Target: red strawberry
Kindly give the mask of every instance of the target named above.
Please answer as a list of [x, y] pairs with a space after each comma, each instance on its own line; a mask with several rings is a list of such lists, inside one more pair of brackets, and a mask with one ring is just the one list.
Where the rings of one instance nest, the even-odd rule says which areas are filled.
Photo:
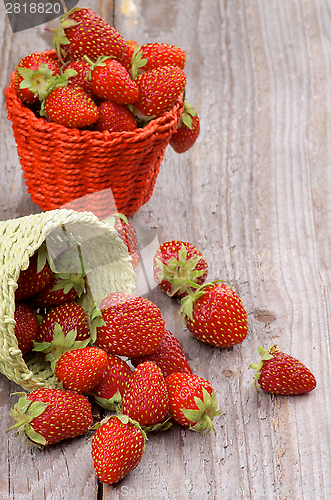
[[67, 80], [69, 86], [79, 86], [94, 100], [96, 97], [93, 92], [91, 88], [91, 83], [88, 77], [91, 69], [91, 65], [84, 59], [78, 59], [80, 60], [75, 60], [66, 64], [62, 69], [64, 71], [69, 69], [76, 71], [77, 74], [73, 76], [69, 76]]
[[[121, 104], [131, 104], [137, 101], [139, 97], [139, 89], [123, 65], [119, 62], [113, 59], [105, 57], [101, 57], [94, 63], [90, 61], [91, 65], [90, 80], [91, 89], [95, 95], [103, 99], [109, 100]], [[86, 55], [85, 59], [89, 61]]]
[[185, 66], [186, 59], [186, 55], [184, 50], [176, 46], [163, 43], [148, 43], [141, 46], [140, 49], [142, 53], [142, 58], [147, 60], [142, 68], [145, 72], [162, 66], [177, 66], [183, 70]]
[[180, 344], [174, 334], [167, 330], [166, 329], [161, 343], [158, 349], [152, 353], [148, 355], [135, 358], [131, 358], [131, 363], [136, 367], [145, 361], [151, 361], [158, 365], [165, 378], [172, 373], [182, 372], [193, 373]]
[[186, 83], [186, 77], [182, 69], [174, 66], [166, 66], [157, 68], [139, 75], [135, 81], [139, 89], [140, 95], [139, 99], [133, 104], [133, 113], [140, 119], [150, 119], [157, 117], [170, 110], [174, 105], [179, 96], [184, 90]]
[[14, 319], [16, 323], [15, 326], [15, 333], [17, 340], [19, 349], [21, 350], [23, 355], [30, 351], [33, 345], [33, 342], [36, 338], [38, 330], [38, 322], [37, 317], [27, 304], [20, 301], [16, 301], [15, 304]]
[[53, 273], [49, 265], [45, 260], [39, 259], [40, 254], [37, 251], [30, 259], [28, 268], [24, 270], [21, 270], [17, 283], [18, 287], [15, 292], [15, 296], [18, 300], [26, 298], [31, 296], [43, 289], [45, 285], [49, 282], [53, 274]]
[[[138, 73], [134, 74], [133, 74], [132, 70], [133, 58], [137, 53], [139, 51], [140, 47], [136, 41], [134, 40], [128, 40], [124, 43], [126, 43], [126, 52], [125, 56], [121, 61], [121, 62], [133, 79], [135, 79]], [[138, 64], [139, 55], [134, 59], [137, 61], [135, 65], [137, 67], [141, 64], [139, 63]], [[141, 62], [142, 65], [144, 65], [146, 61]]]
[[208, 433], [211, 429], [215, 433], [213, 425], [213, 418], [221, 414], [221, 410], [217, 410], [217, 402], [216, 395], [210, 383], [206, 380], [193, 374], [183, 373], [173, 373], [167, 377], [165, 381], [168, 391], [170, 399], [170, 414], [174, 421], [183, 426], [189, 427], [191, 430]]
[[53, 89], [49, 94], [44, 102], [43, 111], [41, 114], [46, 113], [47, 117], [52, 121], [69, 128], [82, 128], [90, 125], [96, 122], [99, 116], [97, 106], [93, 101], [81, 87], [71, 85], [63, 87], [60, 86]]
[[238, 295], [227, 285], [215, 282], [202, 285], [197, 288], [196, 292], [182, 299], [182, 311], [188, 330], [198, 339], [209, 344], [224, 348], [233, 346], [240, 343], [246, 338], [248, 331], [247, 318], [247, 314]]
[[96, 345], [109, 353], [113, 353], [122, 356], [136, 357], [145, 354], [149, 354], [158, 348], [162, 340], [165, 329], [165, 324], [158, 307], [146, 298], [119, 292], [108, 295], [101, 303], [100, 308], [105, 325], [97, 327], [97, 334]]
[[83, 293], [85, 282], [83, 276], [80, 274], [63, 274], [54, 274], [51, 279], [41, 291], [31, 297], [31, 300], [35, 308], [47, 308], [74, 301], [79, 296]]
[[31, 104], [39, 101], [39, 97], [44, 98], [52, 84], [54, 83], [56, 75], [59, 75], [59, 68], [56, 62], [50, 57], [44, 54], [35, 52], [22, 59], [16, 68], [15, 75], [15, 89], [17, 94], [21, 99], [25, 103]]
[[154, 362], [146, 361], [138, 365], [129, 379], [128, 379], [122, 400], [122, 412], [138, 422], [142, 426], [152, 426], [164, 422], [168, 415], [169, 409], [169, 397], [163, 374], [160, 368]]
[[105, 409], [115, 411], [121, 401], [127, 379], [132, 375], [132, 368], [121, 358], [113, 354], [108, 354], [108, 359], [107, 364], [100, 381], [93, 389], [90, 393], [99, 405]]
[[258, 345], [258, 351], [261, 356], [261, 362], [249, 364], [251, 368], [258, 370], [258, 372], [255, 376], [255, 382], [256, 388], [260, 388], [268, 393], [287, 395], [296, 395], [308, 393], [316, 388], [316, 379], [309, 369], [302, 363], [295, 358], [280, 351], [275, 344], [266, 349]]
[[199, 135], [200, 131], [200, 121], [198, 116], [196, 112], [191, 105], [186, 102], [184, 104], [184, 112], [182, 113], [178, 129], [171, 137], [170, 144], [176, 153], [183, 153], [190, 149], [196, 141]]
[[127, 49], [126, 42], [120, 34], [101, 17], [90, 9], [86, 8], [73, 8], [61, 16], [59, 29], [51, 30], [55, 34], [54, 39], [54, 46], [60, 58], [64, 61], [72, 61], [77, 59], [81, 59], [83, 55], [87, 55], [91, 60], [96, 61], [99, 56], [110, 56], [120, 60], [126, 56]]
[[7, 430], [17, 429], [16, 435], [20, 432], [27, 438], [29, 443], [36, 445], [40, 447], [56, 443], [64, 439], [72, 438], [84, 434], [92, 424], [93, 421], [90, 403], [83, 395], [69, 391], [59, 389], [41, 388], [34, 391], [28, 394], [21, 393], [22, 395], [9, 414], [18, 422]]
[[134, 269], [139, 265], [140, 260], [138, 250], [138, 240], [136, 230], [126, 217], [122, 214], [115, 214], [115, 220], [112, 224], [118, 233], [119, 236], [125, 244], [132, 259], [131, 263]]
[[153, 261], [153, 271], [155, 280], [162, 290], [170, 296], [183, 297], [188, 294], [192, 287], [189, 283], [189, 281], [199, 285], [203, 284], [207, 276], [208, 270], [208, 265], [201, 252], [194, 246], [190, 243], [182, 241], [172, 240], [162, 244], [156, 252]]
[[102, 377], [108, 361], [108, 356], [106, 352], [94, 346], [88, 346], [83, 348], [70, 350], [62, 354], [57, 363], [55, 372], [58, 378], [62, 383], [65, 389], [81, 393], [86, 393], [94, 388], [100, 381]]
[[104, 424], [99, 427], [93, 436], [92, 441], [92, 455], [95, 471], [98, 478], [102, 483], [111, 484], [118, 482], [136, 468], [142, 459], [145, 449], [146, 434], [140, 427], [138, 423], [133, 421], [125, 415], [113, 415]]
[[99, 116], [98, 120], [94, 123], [94, 130], [101, 132], [107, 130], [110, 132], [116, 132], [131, 131], [136, 130], [137, 126], [135, 119], [133, 115], [129, 109], [125, 106], [111, 101], [103, 101], [98, 107]]

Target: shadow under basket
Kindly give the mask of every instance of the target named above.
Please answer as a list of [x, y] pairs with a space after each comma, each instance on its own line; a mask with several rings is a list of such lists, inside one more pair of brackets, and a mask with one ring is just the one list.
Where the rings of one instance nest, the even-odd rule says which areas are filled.
[[[62, 125], [47, 121], [36, 116], [34, 112], [23, 104], [15, 90], [15, 71], [11, 75], [11, 82], [4, 92], [9, 120], [11, 120], [18, 153], [28, 192], [34, 202], [44, 211], [65, 207], [80, 211], [89, 210], [101, 219], [117, 211], [129, 216], [138, 211], [140, 207], [148, 201], [152, 195], [163, 157], [172, 135], [176, 132], [184, 108], [182, 96], [170, 111], [151, 121], [144, 127], [130, 132], [101, 132], [66, 128]], [[56, 58], [53, 51], [47, 51], [46, 54]]]

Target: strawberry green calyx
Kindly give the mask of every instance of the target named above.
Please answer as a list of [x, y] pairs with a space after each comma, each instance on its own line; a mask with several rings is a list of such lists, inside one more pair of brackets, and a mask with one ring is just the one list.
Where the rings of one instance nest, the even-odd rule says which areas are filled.
[[[133, 425], [138, 429], [139, 429], [143, 437], [145, 442], [148, 440], [147, 435], [145, 431], [136, 420], [132, 419], [127, 415], [123, 414], [119, 412], [115, 415], [106, 416], [103, 420], [102, 420], [94, 425], [91, 430], [97, 430], [112, 419], [116, 419], [120, 420], [121, 423], [125, 425], [129, 424]], [[144, 450], [145, 452], [145, 446], [144, 448], [143, 452]]]
[[137, 46], [132, 56], [131, 63], [131, 71], [130, 71], [132, 79], [135, 80], [139, 74], [139, 70], [145, 66], [147, 62], [147, 59], [143, 57], [143, 53], [141, 50], [141, 46]]
[[12, 393], [15, 395], [20, 395], [19, 400], [10, 411], [10, 415], [16, 420], [16, 424], [10, 427], [6, 432], [16, 429], [15, 437], [22, 433], [22, 441], [25, 442], [24, 437], [25, 435], [28, 439], [28, 443], [39, 448], [43, 448], [47, 443], [46, 439], [41, 435], [35, 431], [31, 425], [32, 420], [41, 415], [47, 407], [47, 404], [40, 401], [31, 401], [26, 397], [26, 393]]
[[96, 340], [97, 336], [97, 328], [100, 327], [107, 325], [102, 316], [102, 312], [98, 306], [94, 305], [93, 309], [89, 317], [89, 326], [91, 333], [91, 340], [93, 344]]
[[203, 398], [201, 399], [195, 396], [194, 400], [198, 408], [197, 410], [193, 409], [181, 409], [181, 411], [187, 420], [195, 424], [189, 427], [191, 430], [208, 434], [212, 430], [215, 436], [216, 432], [213, 423], [214, 417], [221, 415], [222, 411], [221, 409], [217, 409], [217, 400], [215, 390], [211, 394], [204, 388], [202, 388]]
[[184, 101], [184, 110], [181, 116], [178, 128], [181, 127], [182, 124], [186, 125], [189, 129], [192, 129], [192, 117], [197, 116], [197, 112], [194, 110], [193, 106], [186, 101]]
[[34, 95], [38, 95], [39, 99], [41, 100], [45, 99], [57, 78], [53, 73], [46, 63], [41, 63], [38, 69], [33, 70], [28, 68], [21, 67], [17, 67], [17, 72], [21, 75], [23, 79], [20, 84], [20, 89], [29, 89]]
[[54, 286], [52, 290], [54, 291], [58, 290], [62, 290], [66, 295], [73, 288], [74, 288], [79, 298], [85, 290], [85, 279], [84, 281], [85, 274], [81, 273], [60, 273], [57, 275], [60, 279]]
[[91, 75], [93, 71], [96, 67], [103, 66], [105, 66], [105, 61], [111, 59], [115, 59], [111, 56], [99, 56], [95, 62], [93, 62], [87, 55], [83, 55], [84, 59], [90, 64], [91, 68], [87, 78], [90, 79], [91, 79]]
[[154, 432], [163, 432], [167, 430], [172, 427], [173, 423], [171, 420], [171, 418], [169, 417], [163, 422], [157, 423], [153, 425], [149, 426], [143, 426], [144, 431], [147, 433]]
[[68, 18], [71, 13], [80, 9], [76, 7], [64, 13], [60, 18], [60, 27], [51, 29], [47, 28], [45, 30], [49, 31], [54, 34], [53, 43], [54, 48], [60, 60], [62, 60], [62, 56], [60, 46], [70, 44], [70, 42], [67, 37], [65, 33], [65, 29], [70, 28], [76, 26], [82, 22], [80, 21], [76, 21], [73, 19]]
[[261, 371], [264, 362], [273, 358], [273, 354], [280, 352], [276, 345], [272, 345], [265, 349], [261, 346], [257, 346], [258, 351], [261, 356], [261, 361], [258, 363], [252, 363], [248, 366], [251, 368], [257, 370], [257, 372], [254, 377], [254, 384], [256, 389], [260, 389], [259, 378], [260, 380]]
[[210, 287], [223, 282], [222, 280], [217, 280], [199, 285], [189, 280], [188, 281], [188, 285], [196, 291], [191, 291], [187, 296], [181, 299], [182, 306], [181, 307], [180, 314], [183, 318], [188, 317], [191, 321], [193, 318], [193, 311], [194, 303], [208, 291], [206, 290]]
[[105, 410], [112, 411], [119, 413], [122, 400], [122, 398], [119, 389], [114, 395], [113, 397], [108, 399], [102, 398], [98, 396], [94, 396], [95, 401], [99, 404], [98, 405], [105, 409]]

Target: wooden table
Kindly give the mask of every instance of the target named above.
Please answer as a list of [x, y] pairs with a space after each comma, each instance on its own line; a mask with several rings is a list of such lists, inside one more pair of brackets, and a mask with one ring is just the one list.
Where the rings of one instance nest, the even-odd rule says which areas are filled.
[[[176, 334], [195, 373], [208, 379], [217, 391], [223, 415], [215, 420], [216, 435], [203, 436], [177, 426], [165, 433], [150, 436], [142, 462], [128, 477], [114, 487], [99, 484], [94, 473], [90, 453], [91, 444], [86, 436], [39, 451], [22, 444], [19, 438], [3, 433], [10, 425], [9, 409], [14, 403], [9, 394], [21, 389], [1, 375], [1, 450], [0, 497], [5, 500], [97, 500], [133, 498], [160, 499], [280, 500], [319, 500], [331, 498], [331, 384], [330, 380], [331, 208], [331, 11], [328, 0], [181, 0], [137, 0], [99, 1], [91, 0], [88, 5], [116, 27], [126, 39], [135, 39], [140, 43], [155, 41], [178, 45], [186, 51], [187, 98], [198, 112], [201, 120], [201, 136], [189, 152], [179, 155], [168, 146], [152, 198], [130, 219], [136, 227], [153, 231], [159, 242], [177, 238], [190, 241], [202, 251], [209, 264], [209, 279], [222, 278], [240, 294], [249, 319], [249, 334], [241, 345], [223, 350], [199, 343], [181, 325], [178, 315], [180, 303], [155, 288], [146, 295], [160, 307], [168, 329]], [[257, 345], [269, 346], [273, 343], [304, 362], [316, 376], [318, 388], [307, 396], [279, 397], [255, 391], [249, 362], [258, 360]], [[10, 123], [6, 118], [4, 98], [1, 92], [1, 138], [0, 153], [1, 193], [0, 216], [2, 220], [41, 211], [30, 199], [25, 187]], [[52, 37], [40, 26], [13, 35], [2, 3], [0, 7], [1, 87], [7, 87], [10, 73], [25, 54], [50, 48]]]

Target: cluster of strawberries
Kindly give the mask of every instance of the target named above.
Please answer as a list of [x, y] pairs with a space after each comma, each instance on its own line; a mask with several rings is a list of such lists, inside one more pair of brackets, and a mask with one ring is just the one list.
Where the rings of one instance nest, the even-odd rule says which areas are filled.
[[[35, 52], [22, 59], [16, 68], [15, 87], [17, 94], [24, 103], [45, 119], [72, 128], [114, 132], [134, 131], [139, 127], [143, 127], [151, 120], [171, 110], [180, 96], [185, 92], [186, 76], [184, 72], [186, 57], [185, 51], [178, 47], [162, 43], [150, 43], [139, 46], [136, 41], [130, 40], [126, 41], [117, 31], [94, 12], [86, 8], [73, 8], [61, 17], [59, 28], [50, 31], [54, 32], [54, 45], [57, 57], [48, 54]], [[195, 143], [200, 131], [199, 117], [191, 105], [184, 100], [184, 108], [177, 132], [172, 137], [170, 143], [174, 150], [180, 154], [186, 151]]]

